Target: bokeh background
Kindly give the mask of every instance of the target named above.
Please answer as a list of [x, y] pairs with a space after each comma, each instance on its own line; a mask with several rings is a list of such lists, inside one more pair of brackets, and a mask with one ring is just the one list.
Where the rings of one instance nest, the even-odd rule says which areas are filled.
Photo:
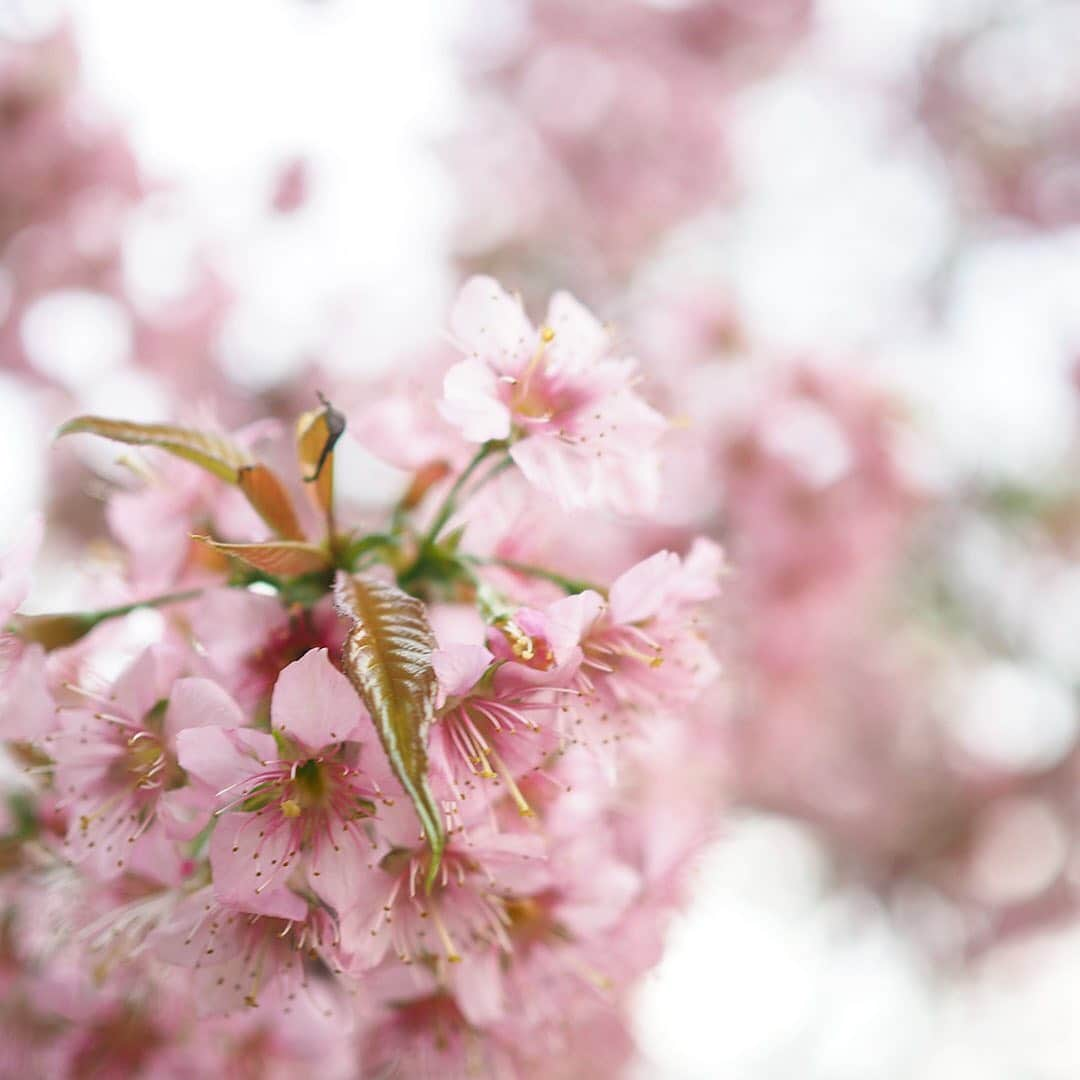
[[[172, 6], [130, 0], [0, 0], [0, 541], [11, 540], [34, 508], [48, 509], [52, 530], [37, 605], [63, 605], [73, 553], [100, 527], [100, 488], [116, 468], [110, 447], [50, 447], [54, 426], [75, 411], [147, 419], [210, 414], [230, 425], [307, 405], [316, 385], [357, 409], [438, 341], [454, 288], [469, 271], [494, 273], [538, 310], [548, 292], [566, 286], [611, 321], [648, 373], [647, 392], [676, 423], [659, 544], [705, 530], [726, 543], [733, 569], [717, 618], [730, 691], [714, 704], [727, 749], [711, 766], [723, 815], [661, 965], [637, 993], [640, 1080], [1016, 1080], [1065, 1080], [1080, 1074], [1080, 757], [1076, 690], [1080, 671], [1080, 491], [1077, 484], [1080, 320], [1080, 3], [1068, 0], [404, 0], [193, 0]], [[375, 505], [402, 477], [350, 443], [350, 498]]]

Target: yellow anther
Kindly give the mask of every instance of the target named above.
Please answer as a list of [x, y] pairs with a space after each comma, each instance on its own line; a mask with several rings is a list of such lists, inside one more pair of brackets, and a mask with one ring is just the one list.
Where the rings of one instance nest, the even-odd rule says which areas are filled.
[[508, 641], [514, 654], [520, 660], [529, 661], [535, 657], [535, 645], [533, 639], [521, 629], [515, 621], [509, 618], [499, 620], [498, 626]]
[[281, 802], [281, 810], [283, 815], [288, 818], [295, 818], [301, 815], [302, 810], [300, 805], [294, 799], [288, 799]]

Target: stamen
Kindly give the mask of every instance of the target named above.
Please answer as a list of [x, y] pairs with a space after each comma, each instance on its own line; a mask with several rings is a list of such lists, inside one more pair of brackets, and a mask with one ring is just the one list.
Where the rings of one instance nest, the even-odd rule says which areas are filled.
[[445, 950], [448, 962], [453, 963], [461, 962], [461, 957], [443, 921], [437, 903], [432, 903], [430, 909], [434, 925]]
[[500, 775], [521, 815], [525, 817], [532, 817], [536, 815], [524, 797], [505, 764], [496, 752], [492, 749], [491, 754], [492, 759], [495, 763]]

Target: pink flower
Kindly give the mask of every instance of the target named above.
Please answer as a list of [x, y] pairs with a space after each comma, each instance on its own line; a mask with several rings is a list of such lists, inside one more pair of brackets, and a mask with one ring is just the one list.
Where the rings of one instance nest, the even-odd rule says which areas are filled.
[[[381, 792], [359, 769], [357, 740], [365, 711], [349, 682], [331, 665], [325, 649], [315, 649], [285, 668], [275, 684], [271, 705], [273, 735], [248, 728], [226, 727], [185, 731], [179, 741], [181, 765], [216, 793], [218, 819], [209, 847], [216, 895], [224, 902], [248, 912], [284, 916], [296, 906], [285, 886], [308, 889], [341, 914], [360, 900], [362, 881], [377, 845], [367, 826]], [[282, 897], [288, 898], [288, 911], [279, 908]]]
[[532, 485], [556, 498], [565, 509], [605, 504], [624, 511], [648, 511], [658, 499], [658, 461], [654, 447], [666, 427], [663, 418], [642, 400], [634, 390], [638, 370], [633, 360], [611, 358], [610, 333], [580, 304], [567, 293], [556, 293], [549, 307], [547, 325], [534, 330], [521, 307], [492, 278], [474, 277], [464, 285], [451, 317], [452, 334], [468, 356], [445, 374], [440, 411], [469, 441], [511, 440], [511, 456]]
[[222, 905], [209, 886], [191, 895], [177, 910], [171, 921], [154, 935], [154, 950], [166, 961], [194, 969], [197, 991], [195, 998], [201, 1017], [262, 1006], [286, 1014], [302, 1007], [313, 1007], [325, 1015], [339, 1014], [344, 1028], [349, 1024], [332, 976], [342, 974], [341, 942], [332, 916], [315, 905], [309, 906], [292, 893], [269, 906], [280, 908], [280, 914], [254, 914]]
[[[168, 881], [180, 873], [180, 860], [171, 839], [191, 836], [189, 793], [180, 789], [183, 783], [176, 752], [177, 736], [183, 730], [198, 726], [236, 723], [242, 719], [238, 708], [221, 688], [209, 680], [198, 678], [177, 679], [181, 659], [170, 650], [156, 646], [143, 652], [93, 708], [62, 709], [58, 729], [40, 742], [55, 764], [55, 784], [69, 817], [66, 853], [74, 860], [90, 862], [101, 877], [113, 877], [130, 867], [133, 860]], [[144, 849], [152, 849], [154, 865], [148, 867]]]
[[439, 682], [442, 703], [430, 736], [430, 756], [434, 775], [443, 781], [455, 799], [464, 799], [480, 778], [503, 786], [524, 816], [532, 813], [516, 782], [524, 773], [541, 766], [547, 757], [559, 750], [560, 738], [555, 722], [557, 685], [567, 690], [579, 658], [548, 675], [537, 672], [525, 664], [507, 661], [496, 662], [494, 654], [482, 645], [455, 644], [435, 651], [432, 660]]
[[509, 949], [504, 905], [507, 899], [536, 892], [548, 882], [544, 840], [534, 832], [496, 832], [487, 824], [456, 825], [450, 830], [436, 880], [428, 894], [424, 889], [429, 853], [420, 843], [415, 817], [403, 800], [395, 800], [394, 807], [386, 810], [382, 823], [391, 848], [379, 863], [368, 903], [354, 910], [343, 933], [351, 949], [356, 970], [374, 968], [389, 952], [407, 966], [421, 960], [433, 964], [441, 981], [465, 977], [458, 989], [463, 997], [475, 999], [478, 1011], [481, 1000], [493, 987], [470, 979], [476, 968], [465, 967], [463, 976], [453, 970], [468, 956]]
[[333, 653], [339, 648], [344, 635], [344, 628], [329, 598], [309, 609], [301, 611], [285, 609], [277, 597], [257, 594], [247, 590], [224, 587], [205, 591], [189, 616], [190, 629], [205, 660], [206, 672], [230, 692], [245, 711], [254, 711], [268, 699], [279, 672], [314, 648], [327, 648]]
[[475, 1080], [478, 1076], [495, 1080], [520, 1080], [521, 1074], [515, 1067], [508, 1047], [478, 1031], [470, 1024], [454, 998], [439, 991], [420, 997], [388, 1005], [366, 1031], [362, 1045], [363, 1059], [377, 1076], [420, 1077], [437, 1077], [441, 1080]]
[[559, 602], [565, 618], [579, 622], [583, 659], [574, 683], [581, 696], [568, 706], [576, 713], [576, 723], [587, 725], [586, 739], [608, 746], [620, 733], [609, 730], [614, 722], [626, 721], [643, 710], [673, 710], [689, 704], [715, 679], [718, 665], [697, 623], [697, 606], [717, 594], [724, 565], [722, 551], [712, 542], [699, 540], [684, 559], [668, 551], [659, 552], [628, 570], [612, 584], [606, 604], [595, 592], [586, 592]]
[[364, 385], [362, 398], [351, 408], [347, 400], [343, 405], [349, 416], [348, 432], [372, 454], [398, 468], [411, 471], [442, 461], [464, 464], [468, 458], [469, 447], [439, 413], [430, 390], [431, 386], [441, 381], [450, 365], [458, 357], [444, 344], [437, 349], [416, 356], [404, 372], [397, 372], [389, 379], [381, 380], [374, 386]]

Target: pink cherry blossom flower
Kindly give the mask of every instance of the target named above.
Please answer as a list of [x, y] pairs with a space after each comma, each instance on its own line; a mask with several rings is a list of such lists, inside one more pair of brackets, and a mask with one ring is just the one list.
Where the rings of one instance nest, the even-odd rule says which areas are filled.
[[556, 721], [559, 688], [568, 694], [578, 658], [549, 673], [538, 672], [523, 663], [500, 661], [484, 646], [460, 644], [436, 650], [432, 658], [443, 701], [430, 735], [430, 753], [434, 775], [441, 779], [455, 799], [464, 799], [480, 779], [503, 785], [523, 815], [532, 814], [516, 780], [558, 751], [561, 740]]
[[[434, 964], [443, 982], [451, 976], [450, 969], [474, 952], [487, 953], [490, 948], [507, 950], [505, 899], [538, 891], [548, 881], [543, 839], [535, 833], [497, 831], [473, 818], [468, 827], [459, 824], [450, 830], [437, 877], [428, 893], [425, 886], [429, 853], [418, 843], [415, 817], [402, 800], [395, 800], [395, 807], [387, 809], [382, 822], [390, 848], [378, 865], [377, 883], [366, 906], [357, 907], [349, 918], [347, 937], [352, 946], [355, 968], [366, 970], [380, 963], [388, 953], [406, 965], [422, 962]], [[478, 1001], [493, 990], [483, 979], [472, 980], [473, 967], [468, 968], [458, 989], [466, 998], [474, 994]]]
[[442, 1080], [473, 1080], [478, 1076], [498, 1080], [520, 1080], [521, 1074], [515, 1066], [509, 1047], [471, 1026], [454, 998], [441, 991], [385, 1007], [369, 1025], [362, 1039], [363, 1060], [379, 1075], [410, 1077], [438, 1077]]
[[252, 913], [279, 914], [267, 909], [294, 879], [298, 888], [307, 888], [340, 914], [361, 900], [363, 880], [377, 844], [368, 826], [381, 792], [359, 767], [357, 740], [365, 711], [348, 681], [331, 664], [325, 649], [314, 649], [284, 669], [276, 682], [271, 703], [272, 735], [245, 727], [202, 728], [184, 732], [179, 740], [181, 765], [215, 794], [217, 820], [209, 850], [216, 894], [222, 901]]
[[553, 296], [544, 327], [533, 329], [520, 305], [491, 278], [474, 277], [464, 285], [451, 317], [452, 334], [468, 356], [446, 372], [440, 411], [469, 441], [511, 440], [510, 455], [532, 485], [553, 496], [565, 509], [604, 504], [625, 511], [648, 512], [658, 498], [658, 461], [655, 449], [666, 423], [636, 392], [637, 369], [634, 361], [612, 358], [610, 334], [585, 308], [565, 292]]
[[197, 988], [196, 999], [200, 1015], [227, 1014], [238, 1010], [262, 1007], [289, 1015], [294, 1009], [313, 1006], [325, 1016], [334, 1016], [347, 1028], [349, 1015], [343, 1007], [335, 978], [343, 974], [340, 936], [332, 916], [317, 905], [308, 905], [293, 893], [286, 893], [267, 904], [278, 913], [255, 914], [221, 904], [209, 886], [193, 894], [179, 906], [168, 924], [155, 933], [154, 946], [163, 960], [193, 969]]
[[612, 584], [607, 602], [591, 590], [558, 602], [565, 618], [579, 624], [583, 658], [574, 683], [581, 695], [565, 707], [574, 713], [576, 724], [586, 725], [581, 737], [593, 745], [608, 746], [622, 734], [611, 726], [631, 721], [641, 710], [669, 711], [687, 706], [718, 676], [717, 663], [696, 619], [699, 605], [717, 594], [724, 565], [722, 551], [712, 542], [698, 541], [685, 559], [664, 550], [630, 568]]
[[177, 759], [177, 737], [181, 731], [203, 725], [228, 725], [242, 719], [238, 708], [217, 684], [202, 678], [177, 678], [182, 660], [173, 650], [153, 646], [133, 662], [108, 693], [88, 707], [62, 709], [58, 729], [41, 740], [41, 745], [55, 762], [55, 784], [69, 816], [66, 852], [74, 861], [88, 860], [102, 877], [112, 877], [129, 867], [143, 848], [151, 847], [158, 861], [155, 870], [167, 879], [180, 873], [180, 859], [169, 838], [182, 838], [191, 833], [185, 806], [189, 801]]
[[277, 597], [231, 588], [207, 589], [192, 610], [188, 621], [208, 675], [227, 689], [246, 712], [254, 712], [268, 700], [279, 672], [314, 648], [324, 648], [336, 655], [344, 636], [344, 628], [329, 598], [305, 611], [286, 610]]

